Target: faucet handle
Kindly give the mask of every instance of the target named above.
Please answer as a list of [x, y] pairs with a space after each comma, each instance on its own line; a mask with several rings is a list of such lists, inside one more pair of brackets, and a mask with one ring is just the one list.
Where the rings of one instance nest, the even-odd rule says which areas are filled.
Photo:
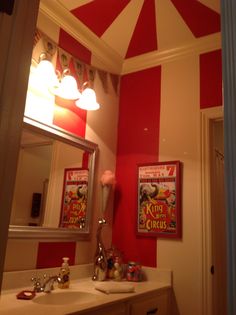
[[38, 277], [32, 277], [31, 280], [33, 283], [33, 290], [36, 292], [42, 292], [43, 290], [43, 288], [41, 284], [41, 279]]

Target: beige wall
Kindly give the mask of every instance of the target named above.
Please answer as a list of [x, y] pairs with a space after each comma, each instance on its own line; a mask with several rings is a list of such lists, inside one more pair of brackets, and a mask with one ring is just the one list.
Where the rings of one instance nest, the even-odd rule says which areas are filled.
[[179, 160], [183, 162], [182, 196], [183, 232], [183, 236], [181, 240], [164, 240], [159, 239], [157, 242], [157, 262], [159, 267], [171, 268], [173, 271], [173, 281], [174, 291], [181, 315], [200, 315], [202, 302], [201, 299], [201, 283], [202, 273], [201, 266], [202, 262], [201, 257], [201, 238], [202, 232], [201, 228], [200, 163], [200, 119], [199, 96], [199, 66], [198, 55], [164, 64], [162, 68], [161, 111], [160, 140], [160, 160]]
[[31, 217], [31, 213], [32, 199], [33, 193], [43, 193], [43, 184], [45, 180], [49, 178], [51, 156], [52, 152], [51, 146], [47, 145], [33, 146], [21, 148], [19, 155], [15, 186], [14, 196], [12, 205], [11, 220], [11, 224], [16, 225], [26, 225], [26, 226], [30, 223], [39, 223], [39, 217], [33, 218]]

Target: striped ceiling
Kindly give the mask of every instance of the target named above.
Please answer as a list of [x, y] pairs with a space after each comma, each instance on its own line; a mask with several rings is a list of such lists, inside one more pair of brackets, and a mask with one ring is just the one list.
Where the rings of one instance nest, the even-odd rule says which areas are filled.
[[118, 54], [122, 59], [126, 59], [152, 52], [165, 50], [183, 46], [196, 39], [214, 34], [220, 32], [220, 0], [58, 0], [72, 15], [78, 19], [91, 31], [110, 48]]

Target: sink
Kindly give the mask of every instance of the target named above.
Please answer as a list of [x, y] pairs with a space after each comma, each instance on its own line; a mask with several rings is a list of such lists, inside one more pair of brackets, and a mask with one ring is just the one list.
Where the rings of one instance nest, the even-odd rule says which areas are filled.
[[88, 303], [95, 300], [98, 296], [92, 293], [80, 291], [62, 291], [64, 292], [58, 291], [54, 291], [50, 293], [39, 293], [32, 301], [37, 304], [56, 305], [77, 304]]

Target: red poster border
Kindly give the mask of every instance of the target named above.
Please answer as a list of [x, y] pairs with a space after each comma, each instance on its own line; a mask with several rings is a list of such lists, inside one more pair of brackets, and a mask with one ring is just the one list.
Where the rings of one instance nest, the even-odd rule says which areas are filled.
[[[158, 162], [150, 163], [141, 163], [137, 165], [137, 202], [136, 231], [137, 235], [142, 236], [162, 238], [181, 238], [182, 236], [182, 212], [181, 210], [182, 204], [181, 200], [182, 194], [181, 179], [182, 163], [179, 161], [173, 161]], [[154, 165], [159, 166], [175, 165], [176, 169], [176, 173], [175, 180], [175, 203], [176, 219], [176, 223], [175, 232], [167, 232], [149, 231], [145, 228], [142, 232], [140, 229], [139, 221], [140, 201], [140, 190], [139, 192], [140, 185], [139, 170], [141, 167], [156, 166]], [[164, 177], [159, 177], [162, 178]]]

